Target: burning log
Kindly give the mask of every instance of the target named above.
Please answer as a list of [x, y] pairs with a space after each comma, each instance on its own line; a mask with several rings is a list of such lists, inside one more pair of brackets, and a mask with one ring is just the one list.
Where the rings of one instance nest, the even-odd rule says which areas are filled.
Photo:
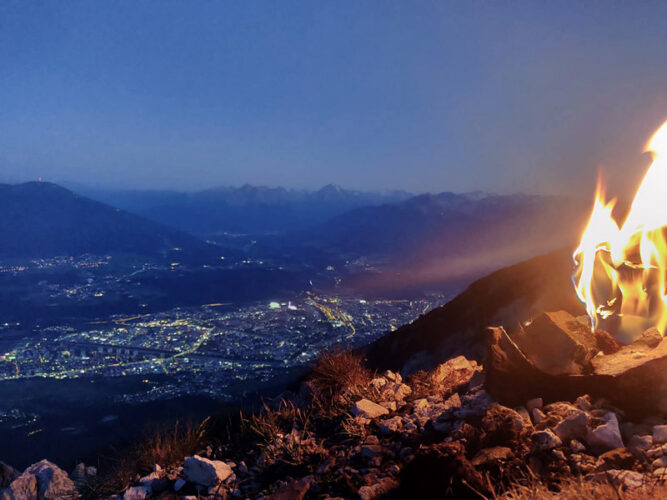
[[649, 330], [630, 345], [620, 347], [608, 334], [601, 333], [595, 334], [568, 313], [561, 311], [556, 313], [546, 313], [514, 335], [510, 335], [501, 327], [489, 328], [488, 333], [489, 344], [484, 366], [487, 377], [487, 389], [495, 399], [505, 404], [514, 405], [538, 396], [550, 401], [573, 399], [582, 394], [605, 398], [629, 414], [648, 415], [667, 412], [667, 342], [656, 329]]

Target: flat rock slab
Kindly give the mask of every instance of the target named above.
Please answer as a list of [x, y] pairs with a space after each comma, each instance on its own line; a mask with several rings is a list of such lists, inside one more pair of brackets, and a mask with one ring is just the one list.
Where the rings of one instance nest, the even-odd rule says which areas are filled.
[[[667, 413], [667, 340], [649, 330], [632, 344], [606, 355], [599, 353], [591, 359], [585, 372], [580, 374], [557, 373], [540, 368], [534, 350], [530, 355], [522, 350], [519, 340], [507, 334], [503, 328], [489, 328], [487, 356], [484, 361], [487, 391], [498, 401], [509, 406], [517, 405], [531, 398], [540, 396], [549, 401], [572, 400], [582, 394], [606, 398], [629, 415], [643, 416]], [[551, 321], [552, 316], [546, 315], [542, 322]], [[579, 348], [570, 353], [584, 352]], [[553, 331], [563, 329], [554, 327]]]

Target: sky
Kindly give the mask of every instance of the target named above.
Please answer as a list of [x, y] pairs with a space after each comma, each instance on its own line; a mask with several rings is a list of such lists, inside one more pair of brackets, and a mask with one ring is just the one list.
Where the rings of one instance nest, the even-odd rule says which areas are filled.
[[642, 149], [651, 134], [667, 117], [667, 2], [563, 1], [287, 1], [53, 1], [3, 0], [0, 4], [0, 182], [17, 182], [38, 179], [100, 187], [195, 190], [219, 185], [255, 184], [313, 189], [329, 183], [365, 190], [404, 189], [414, 192], [467, 191], [519, 192], [587, 195], [601, 170], [611, 190], [624, 194], [638, 183], [649, 161]]

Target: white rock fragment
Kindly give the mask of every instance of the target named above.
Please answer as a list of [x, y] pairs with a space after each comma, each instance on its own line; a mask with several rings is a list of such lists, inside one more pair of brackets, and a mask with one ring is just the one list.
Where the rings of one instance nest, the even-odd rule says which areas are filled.
[[151, 489], [146, 486], [134, 486], [127, 489], [123, 495], [123, 500], [145, 500], [151, 493]]
[[627, 448], [633, 455], [637, 456], [641, 456], [645, 452], [651, 448], [653, 444], [653, 440], [651, 435], [635, 435], [630, 438], [628, 443]]
[[531, 436], [532, 441], [535, 443], [538, 449], [543, 451], [552, 449], [562, 445], [561, 439], [557, 436], [549, 428], [544, 430], [534, 432]]
[[187, 481], [206, 487], [215, 485], [227, 479], [232, 473], [232, 469], [225, 463], [221, 461], [213, 461], [196, 455], [185, 458], [183, 472], [184, 476]]
[[653, 427], [653, 435], [652, 433], [653, 442], [657, 444], [662, 444], [667, 443], [667, 425], [657, 425]]
[[43, 460], [30, 466], [3, 491], [0, 494], [0, 499], [4, 500], [27, 499], [37, 498], [47, 500], [59, 500], [79, 497], [74, 484], [65, 471], [47, 460]]
[[588, 415], [583, 411], [579, 411], [569, 416], [556, 425], [553, 430], [556, 435], [563, 441], [568, 441], [574, 439], [584, 439], [587, 435], [589, 419]]
[[593, 429], [589, 429], [586, 436], [587, 443], [593, 448], [602, 451], [606, 451], [617, 448], [623, 448], [623, 443], [616, 415], [612, 411], [601, 417], [604, 423]]
[[543, 399], [541, 398], [535, 398], [528, 401], [527, 401], [525, 406], [529, 413], [532, 414], [534, 409], [539, 409], [540, 411], [543, 407]]
[[394, 417], [386, 420], [381, 421], [379, 425], [379, 430], [381, 434], [386, 435], [390, 435], [396, 432], [401, 429], [402, 425], [402, 419], [399, 415]]
[[546, 415], [538, 408], [533, 408], [531, 413], [533, 418], [533, 423], [538, 424], [544, 420], [546, 419]]
[[351, 410], [352, 415], [359, 417], [367, 418], [372, 419], [389, 413], [389, 410], [369, 400], [365, 399], [361, 399], [355, 403]]

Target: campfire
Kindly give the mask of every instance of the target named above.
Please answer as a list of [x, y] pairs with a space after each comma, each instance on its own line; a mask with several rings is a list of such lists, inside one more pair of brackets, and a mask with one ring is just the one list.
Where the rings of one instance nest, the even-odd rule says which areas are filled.
[[619, 217], [615, 198], [608, 201], [599, 181], [591, 215], [578, 247], [573, 253], [574, 265], [573, 284], [577, 295], [586, 308], [587, 316], [575, 317], [563, 311], [545, 313], [507, 333], [503, 328], [490, 328], [491, 344], [487, 361], [490, 383], [497, 398], [516, 401], [548, 392], [552, 399], [566, 398], [584, 393], [605, 397], [628, 412], [638, 414], [667, 413], [667, 343], [663, 338], [667, 321], [667, 122], [657, 130], [645, 149], [652, 154], [652, 161], [625, 216]]

